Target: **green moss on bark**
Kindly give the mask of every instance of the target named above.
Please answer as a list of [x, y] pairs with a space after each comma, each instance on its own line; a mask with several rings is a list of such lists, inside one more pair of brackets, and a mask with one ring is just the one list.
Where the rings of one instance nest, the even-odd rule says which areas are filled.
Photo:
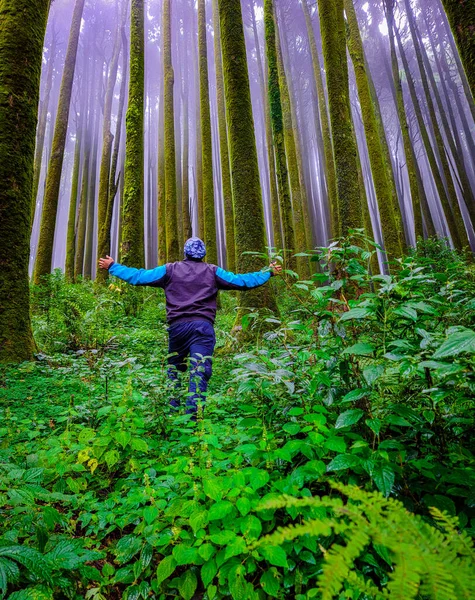
[[82, 123], [77, 127], [76, 138], [71, 191], [67, 230], [66, 250], [65, 273], [67, 279], [70, 283], [74, 281], [74, 263], [76, 240], [76, 218], [77, 204], [79, 189], [79, 177], [80, 167]]
[[389, 168], [385, 161], [383, 146], [379, 131], [375, 108], [370, 89], [369, 74], [366, 69], [363, 45], [361, 39], [355, 10], [353, 4], [353, 0], [344, 0], [345, 9], [348, 26], [348, 47], [353, 64], [361, 109], [373, 181], [377, 199], [383, 236], [384, 246], [387, 254], [391, 259], [402, 256], [404, 246], [402, 238], [401, 217], [394, 212], [400, 208], [393, 205], [393, 191], [391, 187]]
[[39, 284], [43, 276], [50, 273], [52, 264], [53, 246], [62, 169], [70, 108], [72, 91], [81, 23], [85, 0], [76, 0], [74, 8], [60, 91], [51, 155], [48, 167], [43, 206], [37, 255], [36, 259], [34, 277], [35, 283]]
[[356, 141], [353, 128], [349, 94], [348, 69], [346, 50], [346, 41], [343, 4], [343, 0], [318, 0], [321, 33], [326, 75], [332, 138], [336, 172], [336, 178], [338, 194], [339, 220], [342, 234], [346, 235], [350, 229], [362, 227], [361, 191], [358, 179], [355, 174], [358, 170]]
[[[246, 51], [240, 0], [219, 0], [220, 23], [228, 130], [234, 206], [237, 261], [237, 268], [240, 272], [253, 271], [262, 267], [262, 260], [257, 257], [242, 253], [248, 251], [262, 252], [265, 248], [265, 232], [256, 145], [254, 129]], [[251, 307], [260, 308], [266, 306], [272, 309], [276, 308], [271, 288], [267, 286], [246, 293], [242, 300], [242, 306], [247, 309]]]
[[273, 139], [276, 157], [276, 167], [283, 235], [283, 245], [285, 249], [291, 252], [295, 249], [295, 238], [292, 219], [292, 210], [284, 133], [284, 129], [280, 86], [276, 42], [276, 30], [273, 0], [264, 0], [264, 16], [266, 51], [268, 66], [268, 82], [269, 104], [271, 118]]
[[216, 228], [214, 196], [213, 159], [212, 141], [208, 71], [207, 41], [206, 30], [206, 5], [205, 0], [198, 0], [198, 43], [200, 98], [200, 115], [202, 139], [201, 148], [203, 175], [203, 197], [204, 239], [207, 249], [207, 260], [213, 264], [217, 264], [218, 258], [217, 251]]
[[49, 2], [45, 0], [3, 0], [0, 4], [0, 254], [0, 363], [31, 360], [35, 349], [30, 322], [28, 269], [34, 158], [43, 44]]
[[165, 152], [164, 156], [165, 168], [165, 214], [167, 261], [172, 262], [180, 259], [180, 255], [178, 239], [177, 212], [176, 167], [174, 110], [174, 73], [172, 61], [171, 18], [171, 0], [163, 0], [163, 25], [164, 87], [164, 142]]
[[78, 277], [83, 275], [83, 269], [85, 248], [87, 213], [87, 203], [89, 176], [90, 148], [90, 141], [86, 133], [85, 148], [82, 178], [81, 193], [78, 216], [76, 230], [76, 243], [74, 263], [74, 281], [76, 281]]
[[231, 175], [229, 160], [229, 154], [224, 91], [224, 80], [220, 34], [218, 0], [213, 1], [214, 50], [216, 73], [216, 87], [218, 114], [219, 138], [222, 184], [225, 226], [226, 254], [226, 265], [229, 271], [235, 271], [236, 261], [236, 257], [234, 233], [234, 216], [232, 192]]
[[124, 193], [122, 215], [121, 260], [130, 267], [143, 268], [145, 264], [144, 247], [144, 0], [131, 0], [130, 50], [130, 73], [128, 107], [126, 118], [126, 152], [124, 172]]

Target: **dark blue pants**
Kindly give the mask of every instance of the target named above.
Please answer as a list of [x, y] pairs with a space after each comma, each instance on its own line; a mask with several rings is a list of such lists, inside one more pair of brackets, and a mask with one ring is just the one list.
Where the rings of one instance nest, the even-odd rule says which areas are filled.
[[[207, 320], [183, 322], [171, 326], [168, 330], [169, 336], [169, 354], [174, 354], [168, 358], [168, 377], [172, 382], [177, 393], [180, 386], [177, 372], [183, 372], [187, 370], [186, 357], [190, 357], [190, 365], [189, 394], [186, 400], [186, 410], [188, 414], [196, 413], [198, 401], [204, 402], [204, 397], [212, 371], [212, 357], [215, 345], [215, 334], [213, 325]], [[180, 403], [178, 395], [169, 402], [173, 407], [178, 407]]]

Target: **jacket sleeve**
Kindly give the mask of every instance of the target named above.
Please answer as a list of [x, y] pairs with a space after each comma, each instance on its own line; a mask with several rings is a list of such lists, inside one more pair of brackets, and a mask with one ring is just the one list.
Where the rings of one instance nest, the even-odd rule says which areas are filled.
[[265, 272], [261, 271], [247, 274], [235, 274], [218, 267], [216, 270], [216, 281], [218, 289], [225, 290], [247, 290], [264, 285], [270, 279], [271, 275], [270, 271]]
[[109, 269], [110, 274], [123, 280], [132, 285], [139, 286], [145, 286], [164, 287], [167, 280], [167, 269], [166, 265], [160, 266], [150, 270], [133, 268], [122, 265], [118, 263], [114, 262]]

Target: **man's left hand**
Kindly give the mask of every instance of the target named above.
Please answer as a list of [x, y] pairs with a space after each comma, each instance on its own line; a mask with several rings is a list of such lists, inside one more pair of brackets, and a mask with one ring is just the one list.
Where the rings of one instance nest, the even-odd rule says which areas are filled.
[[281, 275], [282, 273], [282, 265], [276, 262], [272, 262], [270, 265], [273, 275]]
[[115, 262], [114, 259], [109, 256], [106, 256], [106, 258], [101, 258], [99, 261], [99, 267], [102, 269], [106, 269], [107, 271], [114, 262]]

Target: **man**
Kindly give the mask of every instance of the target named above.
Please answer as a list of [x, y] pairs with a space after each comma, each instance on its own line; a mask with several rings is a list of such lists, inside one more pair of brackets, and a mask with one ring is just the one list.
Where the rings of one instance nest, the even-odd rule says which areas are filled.
[[[214, 265], [203, 262], [206, 252], [205, 245], [201, 239], [192, 236], [184, 245], [185, 260], [179, 262], [171, 263], [148, 270], [127, 267], [117, 263], [109, 256], [99, 261], [100, 267], [108, 270], [113, 275], [133, 285], [160, 287], [165, 290], [169, 340], [168, 376], [178, 388], [178, 371], [183, 372], [187, 369], [185, 359], [189, 356], [191, 361], [189, 391], [186, 403], [186, 414], [196, 415], [198, 401], [203, 400], [212, 371], [212, 357], [215, 345], [214, 323], [216, 315], [218, 290], [248, 290], [265, 284], [271, 276], [282, 273], [282, 267], [275, 263], [271, 264], [269, 270], [246, 274], [234, 274]], [[176, 409], [179, 405], [179, 399], [173, 399], [171, 403]]]

